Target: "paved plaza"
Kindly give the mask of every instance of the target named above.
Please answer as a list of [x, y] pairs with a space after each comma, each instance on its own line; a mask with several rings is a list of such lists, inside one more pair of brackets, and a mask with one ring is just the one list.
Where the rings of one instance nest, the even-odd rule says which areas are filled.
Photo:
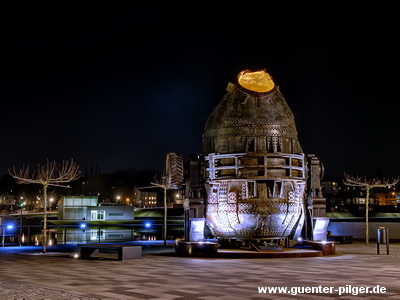
[[[205, 300], [222, 299], [336, 299], [400, 299], [400, 244], [390, 244], [390, 255], [386, 255], [386, 247], [381, 244], [381, 254], [377, 255], [376, 244], [357, 244], [345, 245], [337, 244], [337, 255], [321, 257], [287, 258], [200, 258], [178, 257], [174, 254], [173, 242], [166, 248], [161, 245], [143, 248], [143, 258], [126, 261], [113, 260], [109, 258], [89, 260], [72, 258], [75, 245], [50, 247], [47, 254], [43, 255], [40, 247], [5, 247], [0, 249], [0, 299], [127, 299], [201, 299]], [[287, 287], [293, 294], [293, 289], [308, 288], [320, 286], [320, 290], [308, 290], [309, 293], [293, 295], [289, 292], [259, 293], [259, 287]], [[364, 294], [357, 294], [358, 288], [386, 288], [386, 293]], [[332, 292], [323, 293], [323, 288], [332, 287]]]

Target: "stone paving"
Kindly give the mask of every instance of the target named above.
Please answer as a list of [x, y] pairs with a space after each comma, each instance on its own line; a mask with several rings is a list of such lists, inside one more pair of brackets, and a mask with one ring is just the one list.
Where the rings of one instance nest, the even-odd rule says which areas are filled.
[[[381, 244], [381, 254], [377, 256], [376, 245], [372, 243], [367, 246], [363, 244], [342, 245], [337, 244], [337, 255], [321, 257], [297, 258], [251, 258], [241, 259], [176, 257], [172, 247], [155, 246], [143, 249], [143, 258], [127, 261], [118, 261], [107, 258], [96, 260], [73, 259], [73, 246], [48, 249], [48, 253], [44, 255], [40, 253], [40, 248], [10, 247], [0, 248], [0, 299], [134, 299], [201, 299], [205, 300], [224, 299], [400, 299], [399, 269], [400, 263], [400, 244], [390, 244], [390, 254], [386, 256], [386, 249]], [[292, 288], [322, 287], [307, 294], [292, 295], [283, 291], [274, 293], [259, 293], [258, 287], [287, 287], [290, 292]], [[385, 287], [387, 292], [378, 294], [363, 294], [353, 295], [359, 287], [377, 287]], [[324, 287], [332, 287], [332, 292], [322, 293]], [[344, 291], [339, 296], [339, 289]], [[347, 294], [343, 289], [347, 287]]]

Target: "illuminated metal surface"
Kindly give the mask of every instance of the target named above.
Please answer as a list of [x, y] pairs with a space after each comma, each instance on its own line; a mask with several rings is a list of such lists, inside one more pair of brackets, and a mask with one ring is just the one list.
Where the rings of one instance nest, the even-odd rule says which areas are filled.
[[[229, 83], [226, 94], [211, 114], [206, 124], [203, 137], [204, 173], [207, 191], [206, 212], [206, 221], [214, 235], [220, 238], [252, 239], [257, 238], [285, 237], [291, 235], [304, 217], [303, 206], [303, 198], [306, 181], [306, 164], [304, 154], [299, 143], [293, 115], [282, 95], [269, 76], [264, 74], [254, 76], [250, 86], [241, 82], [239, 86]], [[262, 85], [270, 87], [257, 92], [255, 87]], [[257, 80], [270, 81], [258, 84]]]

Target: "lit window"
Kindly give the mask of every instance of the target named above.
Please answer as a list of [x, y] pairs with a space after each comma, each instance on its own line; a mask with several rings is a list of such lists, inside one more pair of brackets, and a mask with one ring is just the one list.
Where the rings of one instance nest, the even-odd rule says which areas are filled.
[[91, 220], [104, 220], [105, 218], [105, 211], [103, 210], [94, 210], [92, 211], [91, 212]]

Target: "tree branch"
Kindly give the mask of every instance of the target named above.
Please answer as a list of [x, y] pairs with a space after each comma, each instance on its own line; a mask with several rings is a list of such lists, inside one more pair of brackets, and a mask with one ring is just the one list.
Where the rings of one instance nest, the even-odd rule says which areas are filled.
[[350, 186], [371, 187], [369, 188], [378, 187], [388, 187], [396, 185], [399, 181], [400, 179], [399, 177], [388, 179], [381, 179], [377, 178], [369, 179], [367, 179], [366, 175], [365, 177], [355, 176], [351, 176], [345, 173], [344, 176], [344, 184]]
[[36, 170], [31, 174], [29, 167], [24, 165], [17, 171], [14, 166], [11, 172], [9, 169], [9, 174], [20, 184], [26, 184], [33, 183], [47, 185], [59, 186], [66, 187], [59, 184], [66, 183], [78, 179], [80, 175], [79, 167], [72, 159], [69, 161], [65, 161], [59, 166], [56, 162], [47, 160], [46, 164], [42, 165], [38, 164]]

